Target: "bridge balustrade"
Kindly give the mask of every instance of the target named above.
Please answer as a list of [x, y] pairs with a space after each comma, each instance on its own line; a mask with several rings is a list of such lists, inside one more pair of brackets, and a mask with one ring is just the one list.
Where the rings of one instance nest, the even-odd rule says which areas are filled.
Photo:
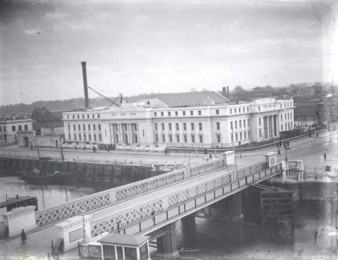
[[224, 158], [210, 161], [197, 166], [192, 167], [190, 171], [186, 168], [179, 169], [174, 171], [126, 185], [114, 188], [83, 197], [63, 204], [62, 205], [42, 210], [36, 212], [36, 222], [39, 227], [54, 223], [61, 220], [77, 215], [114, 204], [115, 203], [125, 200], [155, 189], [161, 188], [166, 186], [198, 175], [207, 173], [209, 171], [216, 170], [225, 166], [225, 161]]
[[[113, 215], [102, 219], [96, 220], [91, 223], [92, 229], [92, 236], [96, 236], [104, 232], [122, 232], [126, 234], [134, 234], [143, 233], [161, 223], [167, 223], [181, 215], [186, 215], [198, 210], [214, 202], [232, 194], [233, 192], [244, 188], [248, 185], [262, 180], [267, 177], [279, 173], [282, 169], [281, 164], [268, 169], [266, 162], [264, 162], [250, 166], [251, 171], [247, 171], [233, 181], [231, 176], [235, 174], [235, 170], [229, 172], [225, 172], [221, 175], [207, 180], [202, 180], [202, 182], [186, 189], [164, 195], [160, 198], [141, 205], [117, 215]], [[254, 169], [260, 170], [256, 173]]]

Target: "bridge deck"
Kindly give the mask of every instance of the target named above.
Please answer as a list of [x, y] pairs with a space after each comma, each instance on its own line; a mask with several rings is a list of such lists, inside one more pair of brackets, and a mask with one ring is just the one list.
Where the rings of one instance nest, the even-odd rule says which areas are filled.
[[263, 164], [249, 167], [236, 172], [234, 169], [220, 169], [206, 175], [202, 175], [143, 194], [132, 198], [121, 203], [109, 206], [91, 213], [92, 217], [91, 223], [92, 229], [92, 234], [94, 236], [106, 231], [111, 232], [116, 232], [120, 231], [127, 234], [146, 234], [161, 227], [211, 204], [217, 201], [227, 197], [247, 187], [252, 184], [257, 183], [277, 175], [281, 172], [281, 164], [270, 168], [264, 168]]

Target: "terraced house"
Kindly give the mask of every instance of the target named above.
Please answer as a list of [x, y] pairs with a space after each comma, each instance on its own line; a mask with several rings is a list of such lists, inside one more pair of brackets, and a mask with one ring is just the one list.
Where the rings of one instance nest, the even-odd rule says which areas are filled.
[[294, 129], [294, 105], [292, 99], [282, 100], [276, 100], [272, 98], [259, 99], [251, 102], [240, 102], [232, 103], [225, 97], [215, 92], [204, 91], [202, 92], [195, 92], [171, 94], [159, 94], [154, 98], [134, 103], [124, 103], [119, 107], [104, 107], [63, 113], [63, 118], [66, 142], [79, 145], [88, 144], [113, 145], [120, 149], [143, 149], [150, 146], [191, 147], [231, 147], [253, 142], [260, 142], [279, 137], [280, 132]]

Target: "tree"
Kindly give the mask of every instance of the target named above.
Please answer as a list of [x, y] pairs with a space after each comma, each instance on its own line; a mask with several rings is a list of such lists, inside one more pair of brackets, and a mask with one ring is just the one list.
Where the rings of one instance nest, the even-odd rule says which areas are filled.
[[238, 84], [234, 89], [233, 92], [235, 93], [239, 93], [244, 92], [246, 91], [242, 88], [244, 87], [239, 86]]

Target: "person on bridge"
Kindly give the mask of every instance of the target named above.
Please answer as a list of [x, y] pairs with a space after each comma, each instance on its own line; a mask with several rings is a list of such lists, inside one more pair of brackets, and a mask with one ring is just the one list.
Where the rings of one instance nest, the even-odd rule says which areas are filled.
[[25, 244], [27, 240], [27, 236], [24, 230], [25, 229], [22, 229], [21, 234], [21, 240], [22, 244]]

